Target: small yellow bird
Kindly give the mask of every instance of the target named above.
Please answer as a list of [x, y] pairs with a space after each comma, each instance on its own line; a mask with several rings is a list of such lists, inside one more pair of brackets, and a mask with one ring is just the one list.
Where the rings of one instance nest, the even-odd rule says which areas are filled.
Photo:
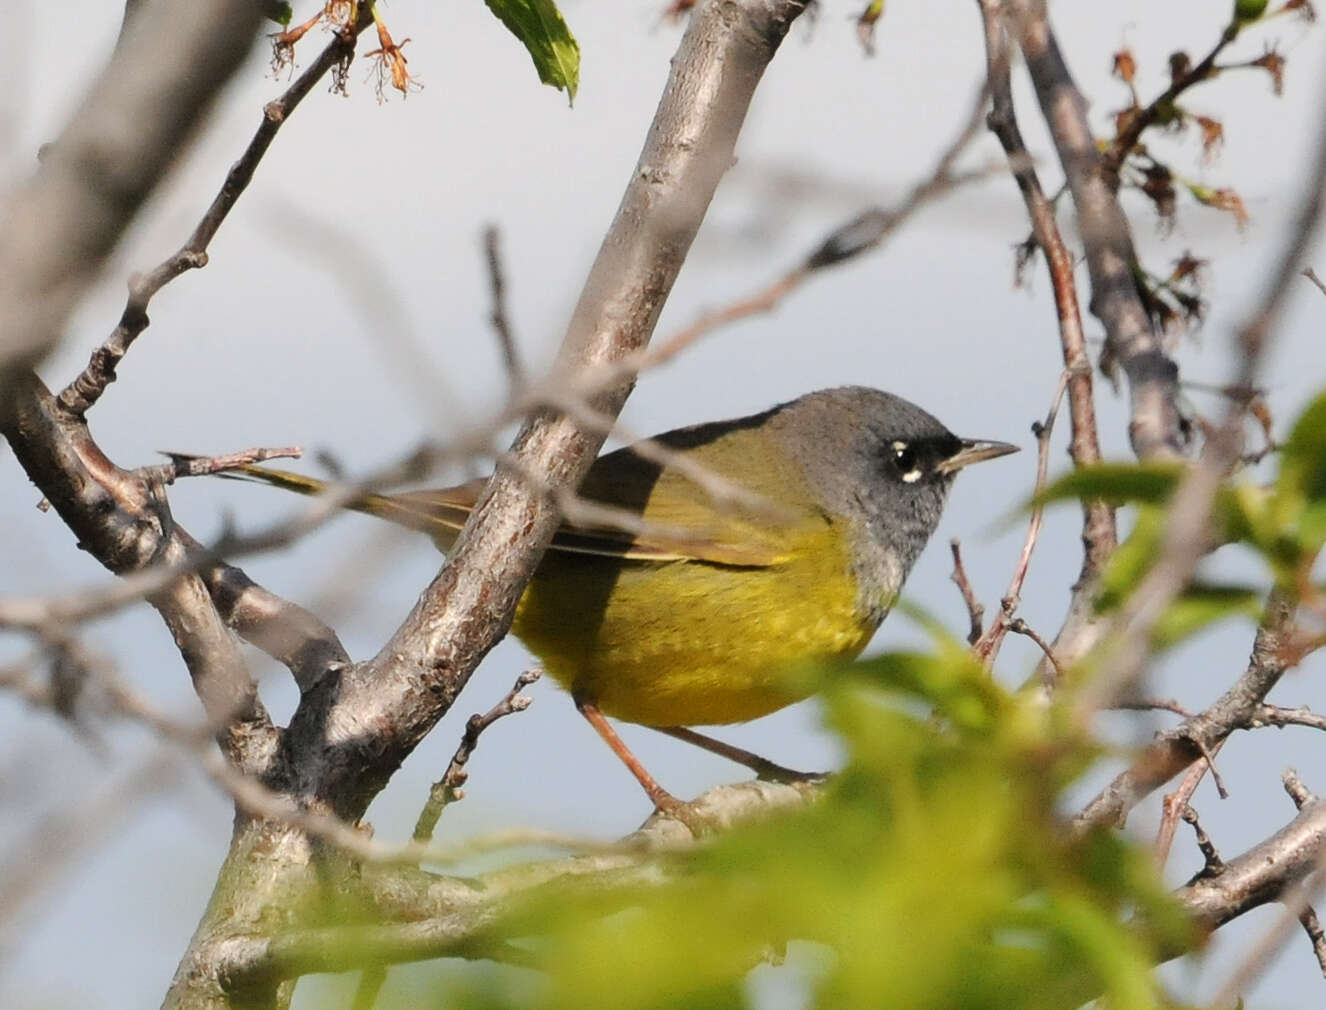
[[[605, 715], [652, 727], [710, 749], [772, 778], [796, 774], [743, 750], [684, 728], [689, 726], [743, 722], [768, 714], [805, 696], [785, 675], [790, 666], [855, 658], [877, 630], [938, 521], [955, 473], [971, 463], [1017, 451], [1007, 443], [958, 438], [927, 412], [899, 397], [862, 386], [814, 392], [752, 416], [677, 429], [655, 437], [667, 450], [744, 489], [773, 507], [720, 503], [676, 467], [648, 461], [627, 447], [596, 459], [579, 491], [583, 498], [629, 512], [643, 520], [640, 531], [562, 524], [519, 603], [512, 629], [633, 773], [658, 808], [675, 810], [679, 803], [650, 776], [605, 719]], [[443, 552], [450, 550], [486, 482], [481, 479], [450, 488], [393, 495], [367, 494], [347, 507], [428, 533]], [[326, 483], [293, 473], [249, 465], [244, 474], [286, 490], [317, 495]]]

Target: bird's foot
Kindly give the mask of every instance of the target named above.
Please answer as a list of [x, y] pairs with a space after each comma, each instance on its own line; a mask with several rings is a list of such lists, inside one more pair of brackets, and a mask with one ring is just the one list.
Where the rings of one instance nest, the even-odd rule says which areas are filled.
[[792, 785], [817, 785], [827, 781], [831, 772], [804, 772], [787, 768], [776, 763], [765, 759], [760, 759], [758, 764], [753, 763], [749, 766], [756, 772], [756, 779]]
[[684, 825], [696, 839], [712, 834], [715, 827], [701, 816], [692, 804], [680, 800], [666, 791], [660, 790], [657, 794], [650, 794], [655, 804], [655, 814], [675, 820]]

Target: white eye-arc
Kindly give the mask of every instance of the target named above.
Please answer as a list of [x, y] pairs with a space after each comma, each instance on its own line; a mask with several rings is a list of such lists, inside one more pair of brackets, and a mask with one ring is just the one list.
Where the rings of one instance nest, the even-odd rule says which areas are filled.
[[906, 483], [913, 483], [920, 479], [922, 472], [920, 467], [916, 465], [915, 456], [907, 442], [901, 441], [895, 441], [890, 444], [894, 455], [894, 462], [900, 473], [901, 480]]

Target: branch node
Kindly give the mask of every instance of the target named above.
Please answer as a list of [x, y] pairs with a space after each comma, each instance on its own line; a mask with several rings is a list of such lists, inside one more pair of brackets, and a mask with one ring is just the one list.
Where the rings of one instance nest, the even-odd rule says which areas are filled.
[[1305, 805], [1316, 799], [1315, 795], [1303, 784], [1295, 769], [1287, 768], [1282, 775], [1282, 783], [1285, 790], [1297, 807], [1301, 811]]

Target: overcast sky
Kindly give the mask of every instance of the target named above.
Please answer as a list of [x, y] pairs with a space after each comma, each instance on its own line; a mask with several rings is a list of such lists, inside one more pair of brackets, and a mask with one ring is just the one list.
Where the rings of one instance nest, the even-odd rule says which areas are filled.
[[[657, 22], [662, 3], [564, 3], [585, 60], [576, 106], [538, 83], [526, 56], [478, 1], [446, 5], [400, 0], [384, 10], [424, 90], [378, 105], [363, 62], [352, 69], [349, 100], [315, 91], [287, 124], [211, 250], [211, 265], [172, 284], [152, 302], [152, 322], [91, 419], [100, 443], [120, 465], [149, 464], [161, 448], [206, 453], [288, 443], [331, 452], [349, 472], [365, 471], [500, 405], [506, 384], [492, 331], [478, 234], [487, 222], [501, 226], [512, 321], [523, 356], [535, 370], [551, 356], [637, 156], [681, 30]], [[1012, 248], [1028, 231], [1013, 183], [1003, 174], [929, 209], [881, 251], [817, 278], [767, 317], [728, 328], [642, 380], [622, 419], [637, 434], [752, 411], [815, 388], [850, 382], [879, 386], [916, 400], [961, 434], [1033, 444], [1028, 426], [1046, 411], [1061, 366], [1048, 284], [1038, 263], [1028, 288], [1014, 289]], [[874, 59], [863, 58], [845, 4], [827, 0], [813, 25], [796, 25], [759, 90], [737, 156], [661, 321], [660, 336], [770, 279], [866, 205], [894, 200], [928, 170], [968, 114], [983, 65], [979, 18], [971, 0], [889, 4]], [[142, 803], [37, 904], [25, 933], [0, 952], [0, 1006], [74, 1007], [95, 984], [100, 1007], [155, 1006], [202, 910], [229, 837], [230, 804], [187, 769], [177, 785]], [[1228, 337], [1255, 297], [1292, 209], [1321, 108], [1324, 35], [1287, 18], [1242, 40], [1234, 53], [1250, 59], [1275, 39], [1289, 58], [1285, 97], [1274, 98], [1265, 74], [1242, 72], [1200, 89], [1186, 104], [1224, 121], [1227, 149], [1206, 165], [1193, 135], [1157, 143], [1195, 180], [1238, 188], [1253, 219], [1241, 232], [1230, 217], [1183, 201], [1172, 234], [1162, 234], [1143, 201], [1129, 201], [1146, 262], [1159, 272], [1187, 249], [1209, 260], [1210, 319], [1178, 352], [1185, 379], [1219, 383], [1229, 374]], [[623, 835], [649, 812], [640, 791], [552, 684], [539, 684], [532, 709], [496, 727], [473, 760], [470, 796], [443, 817], [446, 838], [510, 824]], [[377, 650], [439, 564], [427, 544], [355, 516], [338, 521], [292, 550], [244, 565], [258, 581], [325, 614], [357, 659]], [[134, 229], [43, 373], [53, 385], [67, 381], [119, 318], [127, 274], [154, 265], [181, 244], [283, 82], [266, 75], [264, 50], [237, 80], [197, 143]], [[7, 85], [0, 103], [0, 179], [6, 187], [30, 172], [38, 146], [53, 138], [113, 44], [121, 15], [113, 2], [14, 3], [3, 40]], [[0, 696], [0, 852], [45, 814], [95, 797], [150, 749], [145, 734], [118, 729], [95, 751], [51, 719]], [[1199, 56], [1219, 33], [1226, 2], [1052, 4], [1062, 45], [1103, 133], [1126, 93], [1108, 74], [1115, 49], [1134, 48], [1144, 96], [1165, 87], [1167, 54], [1179, 47]], [[905, 595], [959, 630], [966, 617], [949, 577], [948, 538], [962, 537], [972, 579], [988, 606], [996, 606], [1021, 544], [1022, 525], [1005, 523], [1030, 488], [1035, 461], [1031, 451], [965, 473]], [[1319, 791], [1326, 746], [1303, 730], [1232, 740], [1220, 759], [1234, 796], [1222, 804], [1204, 784], [1195, 801], [1223, 854], [1236, 854], [1293, 816], [1277, 777], [1292, 760]], [[0, 594], [47, 592], [106, 580], [54, 516], [42, 514], [8, 451], [0, 450]], [[369, 812], [381, 839], [403, 839], [470, 712], [488, 708], [529, 660], [511, 641], [493, 652], [456, 706]], [[1280, 429], [1326, 380], [1326, 299], [1299, 284], [1265, 372]], [[182, 717], [198, 706], [161, 622], [143, 606], [90, 628], [88, 642], [120, 656], [126, 676]], [[175, 516], [203, 540], [231, 521], [246, 529], [299, 507], [274, 491], [214, 481], [186, 481], [171, 492]], [[1200, 706], [1241, 671], [1252, 629], [1236, 622], [1176, 655], [1155, 690]], [[1051, 514], [1023, 599], [1027, 621], [1050, 635], [1079, 561], [1075, 508]], [[791, 766], [829, 767], [836, 757], [811, 702], [725, 734]], [[666, 787], [682, 797], [742, 776], [740, 768], [630, 726], [625, 735]], [[1304, 939], [1297, 935], [1250, 1005], [1308, 1010], [1326, 991]], [[1268, 909], [1223, 935], [1199, 974], [1198, 996], [1212, 994], [1236, 950], [1275, 917]], [[1274, 700], [1326, 706], [1318, 656], [1281, 686]], [[1107, 452], [1126, 456], [1124, 402], [1097, 384]], [[292, 684], [258, 658], [265, 699], [282, 720], [297, 700]], [[1019, 79], [1019, 112], [1034, 153], [1050, 156], [1030, 94]], [[876, 650], [920, 640], [915, 627], [895, 616], [875, 641]], [[1004, 675], [1018, 681], [1034, 659], [1020, 639], [1005, 647]], [[1178, 883], [1200, 863], [1183, 833], [1170, 870]], [[967, 164], [999, 161], [994, 139], [981, 138]], [[770, 984], [769, 1006], [796, 1006], [791, 991]], [[0, 662], [20, 654], [24, 642], [0, 637]], [[1257, 568], [1231, 556], [1220, 569], [1253, 576]], [[1150, 807], [1133, 817], [1142, 837], [1156, 821]]]

